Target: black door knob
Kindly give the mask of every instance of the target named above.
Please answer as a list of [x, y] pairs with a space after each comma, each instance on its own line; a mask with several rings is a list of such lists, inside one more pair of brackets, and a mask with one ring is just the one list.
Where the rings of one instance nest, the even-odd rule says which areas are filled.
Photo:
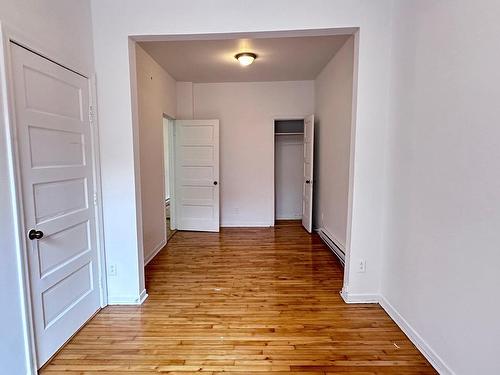
[[216, 185], [219, 183], [216, 181], [214, 181], [213, 184]]
[[306, 184], [310, 184], [310, 180], [306, 180], [306, 182], [305, 180]]
[[34, 230], [36, 229], [31, 229], [28, 234], [28, 238], [31, 240], [39, 240], [39, 239], [43, 238], [44, 234], [42, 231]]

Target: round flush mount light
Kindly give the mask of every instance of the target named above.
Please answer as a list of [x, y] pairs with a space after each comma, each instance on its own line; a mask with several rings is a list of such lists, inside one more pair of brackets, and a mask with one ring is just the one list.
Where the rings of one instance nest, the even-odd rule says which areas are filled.
[[241, 66], [247, 66], [253, 63], [257, 56], [255, 53], [247, 52], [242, 52], [244, 53], [239, 53], [235, 55], [235, 59], [237, 59]]

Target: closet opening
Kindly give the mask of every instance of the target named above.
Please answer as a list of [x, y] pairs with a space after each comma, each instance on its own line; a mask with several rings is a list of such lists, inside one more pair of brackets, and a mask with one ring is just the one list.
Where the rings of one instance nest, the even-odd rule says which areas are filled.
[[275, 221], [288, 220], [302, 220], [303, 210], [304, 160], [304, 119], [274, 120], [275, 150]]

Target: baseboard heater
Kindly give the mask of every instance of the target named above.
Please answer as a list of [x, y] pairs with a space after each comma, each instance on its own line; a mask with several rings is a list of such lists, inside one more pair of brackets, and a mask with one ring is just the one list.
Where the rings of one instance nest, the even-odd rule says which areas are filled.
[[341, 246], [337, 245], [335, 241], [333, 239], [323, 228], [320, 228], [316, 230], [318, 234], [323, 241], [338, 258], [343, 266], [345, 265], [345, 251], [341, 249], [343, 248]]

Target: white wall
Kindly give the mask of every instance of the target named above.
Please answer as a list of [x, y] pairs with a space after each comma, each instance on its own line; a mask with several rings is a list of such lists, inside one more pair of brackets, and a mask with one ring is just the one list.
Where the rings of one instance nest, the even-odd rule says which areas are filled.
[[166, 244], [165, 206], [164, 172], [163, 114], [175, 117], [177, 105], [176, 94], [176, 81], [146, 53], [138, 44], [136, 50], [137, 90], [138, 105], [140, 165], [142, 220], [144, 259], [149, 260], [152, 255]]
[[383, 246], [386, 250], [383, 275], [382, 293], [386, 300], [407, 322], [428, 346], [440, 363], [442, 374], [448, 373], [444, 365], [457, 374], [499, 374], [500, 300], [499, 296], [500, 278], [500, 229], [500, 69], [500, 3], [496, 1], [432, 1], [397, 2], [394, 15], [395, 25], [393, 53], [392, 99], [387, 166], [386, 222]]
[[349, 168], [350, 164], [351, 138], [354, 53], [354, 37], [350, 37], [342, 47], [325, 67], [315, 80], [315, 135], [316, 139], [315, 178], [315, 226], [324, 230], [345, 250], [346, 246], [348, 219]]
[[176, 82], [177, 102], [177, 119], [193, 119], [193, 82]]
[[214, 118], [220, 120], [220, 174], [221, 226], [272, 226], [274, 222], [274, 118], [301, 117], [313, 112], [314, 106], [314, 90], [313, 81], [296, 81], [292, 82], [262, 82], [193, 84], [194, 119], [209, 119]]
[[[313, 0], [305, 2], [301, 0], [251, 1], [220, 0], [215, 4], [200, 0], [175, 1], [149, 0], [147, 6], [137, 0], [121, 0], [118, 10], [115, 0], [92, 0], [96, 70], [98, 75], [99, 109], [101, 136], [104, 213], [107, 227], [105, 233], [108, 261], [115, 262], [124, 268], [114, 280], [108, 280], [111, 294], [137, 295], [141, 286], [137, 284], [135, 274], [140, 279], [138, 284], [143, 284], [143, 277], [140, 273], [141, 244], [137, 222], [139, 218], [134, 159], [132, 99], [130, 89], [132, 82], [129, 67], [129, 54], [128, 35], [185, 34], [301, 30], [342, 27], [360, 27], [358, 92], [357, 103], [356, 152], [354, 163], [354, 188], [351, 237], [347, 244], [350, 249], [350, 256], [347, 260], [347, 289], [351, 295], [368, 295], [379, 291], [381, 249], [380, 245], [383, 180], [379, 177], [384, 167], [384, 155], [380, 151], [384, 146], [387, 122], [389, 62], [390, 57], [392, 0]], [[367, 259], [366, 273], [350, 272], [360, 258]], [[273, 194], [267, 191], [264, 200]], [[255, 137], [251, 132], [247, 132], [250, 139]], [[269, 171], [264, 171], [263, 176], [269, 177]]]
[[298, 219], [302, 218], [303, 187], [304, 177], [304, 153], [303, 149], [304, 135], [277, 135], [275, 138], [275, 219]]
[[[56, 60], [89, 75], [93, 72], [93, 57], [92, 34], [89, 3], [85, 1], [67, 0], [55, 0], [48, 3], [43, 1], [15, 0], [17, 1], [0, 0], [0, 22], [23, 37], [23, 41], [32, 48], [42, 50]], [[14, 223], [12, 202], [10, 198], [11, 181], [10, 177], [6, 137], [7, 124], [5, 106], [0, 107], [0, 246], [2, 257], [0, 264], [0, 299], [4, 302], [0, 311], [0, 360], [2, 373], [11, 374], [26, 374], [29, 367], [27, 360], [23, 330], [24, 326], [19, 278], [19, 267], [17, 258], [19, 250], [16, 246], [16, 228]], [[6, 97], [3, 74], [1, 78], [0, 98], [4, 104]], [[4, 69], [2, 60], [0, 61], [0, 71]]]

